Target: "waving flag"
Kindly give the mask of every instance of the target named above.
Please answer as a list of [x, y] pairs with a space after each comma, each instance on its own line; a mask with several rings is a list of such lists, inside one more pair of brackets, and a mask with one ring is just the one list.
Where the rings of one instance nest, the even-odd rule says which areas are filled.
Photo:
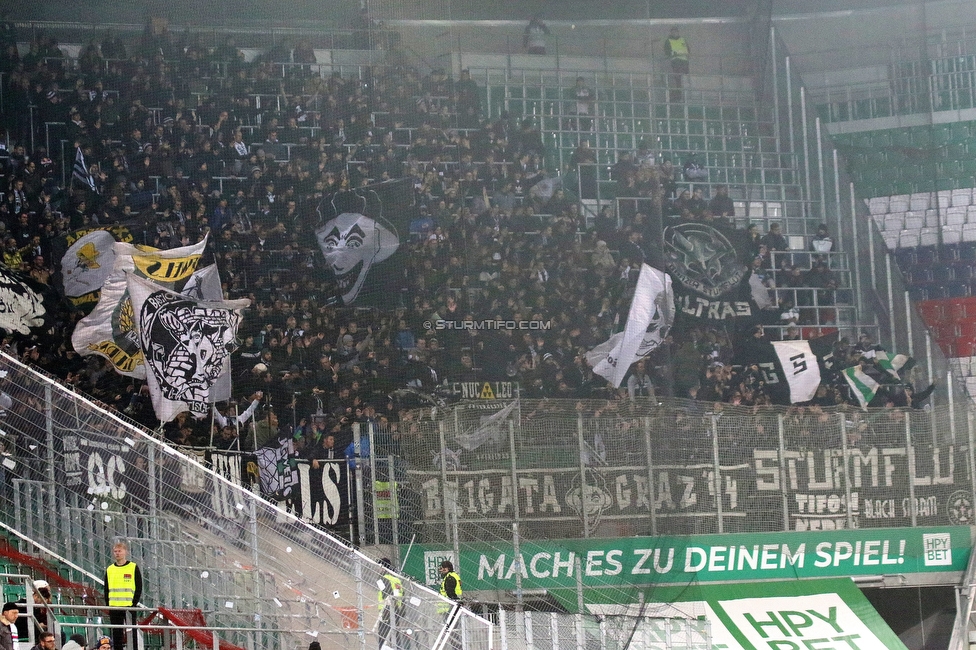
[[843, 370], [842, 373], [852, 392], [860, 404], [862, 408], [866, 408], [874, 398], [881, 384], [876, 378], [857, 365]]
[[398, 272], [404, 268], [403, 260], [397, 260], [405, 253], [400, 241], [407, 239], [410, 222], [416, 212], [412, 182], [407, 179], [400, 179], [337, 192], [324, 197], [318, 208], [321, 223], [315, 230], [316, 238], [334, 283], [325, 299], [325, 303], [361, 306], [365, 304], [388, 304], [398, 292]]
[[283, 498], [289, 496], [294, 487], [299, 484], [299, 474], [296, 460], [291, 441], [287, 440], [281, 442], [276, 439], [270, 444], [255, 451], [257, 461], [262, 494], [270, 498]]
[[126, 273], [150, 279], [158, 286], [180, 291], [190, 287], [189, 294], [200, 300], [220, 300], [222, 296], [216, 267], [196, 271], [207, 238], [195, 245], [163, 251], [146, 251], [126, 243], [115, 243], [114, 268], [102, 286], [100, 299], [95, 309], [77, 324], [72, 336], [72, 345], [79, 354], [86, 356], [95, 354], [105, 357], [120, 374], [141, 379], [146, 377], [142, 354], [135, 328], [132, 302], [129, 297]]
[[[615, 387], [619, 387], [629, 368], [635, 361], [649, 354], [661, 344], [674, 321], [675, 307], [670, 277], [666, 273], [643, 264], [624, 330], [590, 352], [587, 356], [591, 361], [595, 373], [603, 377]], [[598, 350], [601, 357], [594, 356]]]
[[819, 363], [811, 348], [809, 341], [801, 340], [793, 341], [773, 341], [772, 345], [776, 354], [776, 358], [789, 389], [790, 403], [794, 404], [809, 401], [815, 396], [821, 382], [821, 375]]
[[52, 257], [60, 262], [56, 271], [56, 282], [62, 289], [64, 294], [76, 308], [88, 312], [95, 306], [99, 299], [101, 288], [114, 268], [116, 253], [114, 246], [116, 242], [131, 242], [133, 238], [131, 233], [125, 226], [108, 226], [104, 227], [80, 229], [57, 238], [52, 243]]
[[94, 179], [86, 163], [83, 151], [80, 146], [76, 148], [76, 154], [72, 174], [72, 180], [78, 182], [92, 191], [96, 191]]
[[7, 332], [28, 335], [44, 328], [49, 320], [49, 305], [45, 304], [48, 288], [25, 275], [0, 265], [0, 329]]
[[231, 391], [231, 370], [230, 355], [236, 348], [237, 332], [244, 310], [249, 304], [249, 300], [217, 301], [202, 301], [162, 288], [147, 280], [130, 273], [128, 277], [128, 290], [132, 304], [132, 313], [146, 369], [146, 379], [157, 417], [163, 422], [171, 421], [179, 412], [190, 411], [196, 418], [208, 414], [211, 403], [229, 399]]

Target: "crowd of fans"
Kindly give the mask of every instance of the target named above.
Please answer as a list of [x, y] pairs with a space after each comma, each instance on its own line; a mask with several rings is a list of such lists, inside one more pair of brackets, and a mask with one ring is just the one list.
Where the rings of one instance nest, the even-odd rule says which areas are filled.
[[[110, 33], [85, 45], [77, 62], [66, 60], [51, 37], [38, 36], [22, 58], [8, 41], [2, 49], [4, 124], [10, 145], [3, 162], [0, 213], [4, 264], [49, 285], [56, 285], [53, 243], [75, 228], [126, 223], [138, 242], [164, 249], [194, 243], [210, 233], [208, 255], [219, 267], [227, 296], [251, 298], [234, 358], [234, 392], [241, 402], [221, 406], [214, 423], [181, 417], [166, 426], [167, 437], [180, 444], [259, 445], [283, 426], [305, 431], [317, 441], [346, 432], [353, 421], [397, 422], [408, 408], [446, 383], [485, 380], [518, 381], [524, 397], [609, 398], [667, 395], [748, 405], [769, 403], [761, 373], [751, 364], [734, 364], [737, 333], [725, 326], [680, 322], [659, 350], [635, 366], [619, 391], [594, 374], [584, 354], [620, 328], [651, 234], [652, 219], [681, 218], [734, 228], [735, 209], [726, 187], [707, 197], [700, 186], [682, 188], [695, 166], [679, 168], [648, 148], [622, 155], [612, 171], [622, 194], [638, 197], [633, 211], [616, 214], [608, 207], [589, 225], [547, 164], [542, 135], [532, 120], [484, 119], [478, 87], [464, 71], [456, 81], [439, 69], [425, 75], [395, 64], [354, 77], [318, 75], [307, 43], [246, 61], [231, 39], [215, 49], [149, 30], [139, 43], [127, 43]], [[412, 178], [418, 207], [403, 263], [390, 277], [398, 297], [384, 309], [351, 309], [328, 303], [330, 279], [314, 235], [320, 201], [336, 191], [403, 176]], [[150, 427], [157, 426], [146, 386], [118, 374], [99, 356], [80, 357], [71, 347], [70, 334], [81, 313], [65, 309], [43, 344], [11, 336], [4, 342], [17, 356]], [[817, 305], [831, 304], [838, 280], [816, 255], [810, 269], [794, 268], [788, 255], [774, 269], [772, 253], [790, 248], [777, 225], [764, 234], [749, 226], [744, 260], [768, 289], [767, 322], [788, 325], [785, 336], [798, 339], [812, 303], [775, 300], [775, 287], [815, 287], [825, 291]], [[447, 319], [535, 320], [552, 324], [546, 331], [425, 330], [423, 321]], [[851, 401], [842, 379], [827, 377], [815, 403], [824, 406]], [[595, 160], [585, 132], [571, 165]], [[52, 146], [64, 137], [65, 150], [45, 151], [45, 124], [52, 124]], [[825, 227], [811, 246], [814, 254], [831, 250]], [[79, 150], [91, 175], [69, 176]], [[262, 424], [238, 440], [237, 426], [251, 418]], [[844, 339], [834, 352], [838, 359], [860, 349]], [[892, 404], [907, 404], [903, 393], [893, 392]]]

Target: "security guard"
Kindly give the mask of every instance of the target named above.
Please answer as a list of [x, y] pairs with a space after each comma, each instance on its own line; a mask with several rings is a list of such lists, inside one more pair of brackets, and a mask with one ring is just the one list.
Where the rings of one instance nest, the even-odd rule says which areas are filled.
[[[392, 562], [387, 558], [382, 558], [378, 562], [386, 571], [381, 579], [382, 587], [378, 594], [379, 610], [379, 624], [378, 629], [380, 650], [384, 648], [399, 648], [403, 647], [400, 624], [403, 619], [404, 593], [402, 580], [392, 572]], [[395, 639], [390, 637], [391, 630], [393, 630]]]
[[[128, 546], [122, 542], [117, 542], [113, 547], [113, 555], [114, 563], [106, 568], [104, 578], [104, 596], [108, 607], [133, 607], [141, 600], [143, 584], [141, 573], [136, 563], [128, 560]], [[109, 611], [111, 625], [125, 626], [128, 620], [135, 618], [134, 612], [130, 613], [124, 610], [114, 610]], [[113, 647], [117, 650], [122, 650], [126, 647], [126, 629], [122, 627], [112, 627]]]
[[671, 86], [670, 97], [672, 101], [682, 101], [683, 97], [682, 88], [682, 75], [689, 74], [689, 58], [690, 50], [686, 39], [680, 35], [678, 27], [671, 28], [668, 38], [665, 43], [665, 53], [670, 61], [672, 72], [669, 76], [669, 86]]
[[[455, 571], [452, 562], [446, 560], [441, 563], [439, 570], [442, 577], [440, 589], [440, 594], [446, 598], [453, 601], [460, 601], [463, 594], [460, 576]], [[446, 613], [451, 610], [443, 603], [439, 606], [444, 610], [440, 613]]]

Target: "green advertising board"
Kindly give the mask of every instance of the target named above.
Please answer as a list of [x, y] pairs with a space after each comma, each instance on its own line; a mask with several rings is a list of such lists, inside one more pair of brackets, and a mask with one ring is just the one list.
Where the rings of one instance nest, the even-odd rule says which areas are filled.
[[[403, 572], [429, 585], [438, 585], [437, 567], [442, 560], [451, 559], [460, 570], [465, 591], [515, 591], [520, 580], [522, 590], [575, 591], [580, 582], [587, 602], [593, 602], [588, 591], [601, 590], [623, 597], [636, 587], [775, 580], [893, 574], [964, 572], [972, 548], [970, 527], [851, 529], [833, 531], [632, 538], [555, 540], [522, 542], [517, 557], [511, 544], [462, 544], [458, 559], [450, 546], [415, 545], [408, 554]], [[401, 548], [401, 557], [407, 554], [407, 546]]]
[[[696, 585], [690, 588], [664, 588], [672, 602], [669, 611], [658, 610], [651, 615], [658, 616], [645, 626], [642, 638], [646, 647], [668, 647], [668, 621], [675, 616], [707, 621], [711, 647], [717, 650], [906, 650], [904, 645], [853, 582], [846, 577], [814, 580]], [[624, 613], [620, 606], [590, 606], [590, 612], [601, 614]]]

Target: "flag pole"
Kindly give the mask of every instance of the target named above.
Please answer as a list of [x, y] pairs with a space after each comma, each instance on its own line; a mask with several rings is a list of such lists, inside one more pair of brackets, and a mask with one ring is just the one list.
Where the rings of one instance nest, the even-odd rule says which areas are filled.
[[214, 430], [215, 414], [216, 404], [212, 404], [211, 407], [210, 430], [210, 436], [209, 447], [213, 448], [214, 442]]

